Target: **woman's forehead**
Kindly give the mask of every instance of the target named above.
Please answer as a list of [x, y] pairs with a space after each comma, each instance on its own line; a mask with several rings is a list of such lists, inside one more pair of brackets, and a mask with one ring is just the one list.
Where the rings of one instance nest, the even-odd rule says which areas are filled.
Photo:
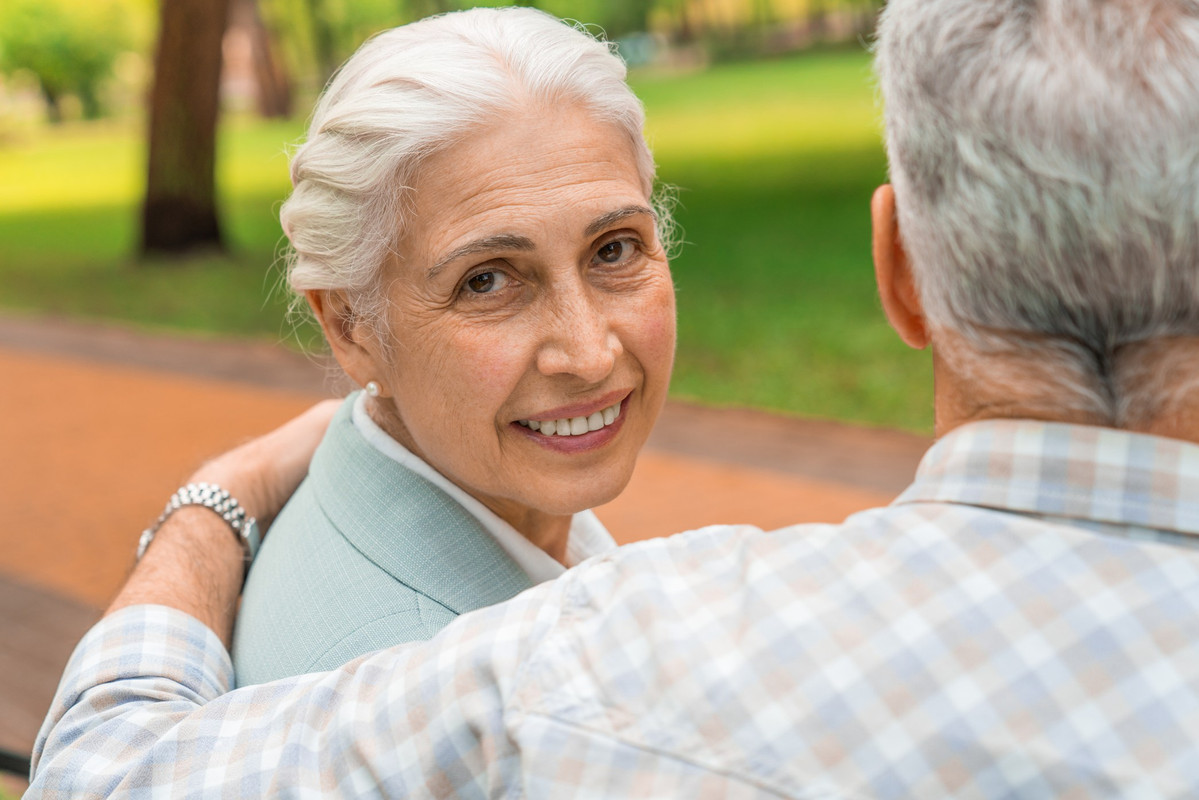
[[521, 230], [530, 236], [545, 226], [579, 228], [575, 231], [559, 231], [583, 237], [594, 218], [632, 207], [649, 208], [632, 144], [617, 126], [597, 122], [582, 110], [568, 108], [495, 124], [430, 157], [411, 185], [410, 219], [405, 238], [410, 246], [451, 247], [454, 240], [473, 235], [498, 235]]

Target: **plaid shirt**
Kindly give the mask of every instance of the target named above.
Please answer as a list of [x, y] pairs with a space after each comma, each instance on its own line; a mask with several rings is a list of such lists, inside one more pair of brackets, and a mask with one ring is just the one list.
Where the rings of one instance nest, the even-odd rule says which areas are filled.
[[1199, 445], [1099, 428], [996, 420], [967, 426], [942, 439], [925, 457], [914, 485], [890, 507], [859, 513], [839, 525], [803, 525], [768, 533], [745, 527], [715, 527], [629, 547], [593, 560], [502, 605], [463, 616], [432, 641], [365, 656], [339, 670], [231, 692], [230, 660], [213, 634], [188, 616], [160, 607], [129, 608], [97, 624], [74, 654], [37, 746], [33, 796], [392, 797], [889, 797], [1148, 798], [1199, 795], [1199, 510]]

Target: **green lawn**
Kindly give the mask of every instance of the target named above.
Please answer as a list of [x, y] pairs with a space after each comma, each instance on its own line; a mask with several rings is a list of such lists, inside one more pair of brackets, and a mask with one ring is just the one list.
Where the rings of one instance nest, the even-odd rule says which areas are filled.
[[[908, 352], [884, 324], [874, 293], [869, 255], [868, 198], [885, 173], [867, 54], [847, 51], [720, 67], [690, 76], [637, 76], [633, 84], [648, 106], [650, 135], [664, 180], [679, 187], [678, 216], [686, 241], [674, 263], [679, 294], [680, 337], [674, 393], [680, 397], [927, 431], [931, 428], [930, 364], [926, 355]], [[135, 130], [122, 126], [78, 127], [0, 142], [0, 307], [131, 321], [150, 326], [289, 340], [285, 298], [277, 290], [278, 206], [288, 189], [284, 145], [300, 136], [303, 125], [236, 121], [226, 126], [221, 143], [221, 191], [233, 255], [197, 257], [178, 264], [133, 263], [142, 150]]]
[[211, 254], [168, 263], [138, 263], [134, 259], [141, 174], [145, 152], [135, 129], [119, 126], [80, 126], [42, 133], [38, 139], [0, 146], [0, 303], [5, 307], [86, 317], [133, 321], [147, 326], [285, 339], [285, 299], [275, 290], [279, 279], [275, 255], [281, 239], [276, 211], [288, 188], [284, 143], [294, 141], [303, 130], [299, 123], [245, 123], [237, 121], [223, 131], [219, 161], [223, 219], [233, 245], [229, 255]]

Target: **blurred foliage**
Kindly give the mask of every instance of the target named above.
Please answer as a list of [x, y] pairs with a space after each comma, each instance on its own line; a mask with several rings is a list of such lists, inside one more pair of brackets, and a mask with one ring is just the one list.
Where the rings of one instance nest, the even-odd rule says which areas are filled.
[[[256, 0], [274, 49], [282, 58], [286, 74], [302, 95], [314, 96], [335, 70], [370, 34], [432, 14], [476, 6], [524, 5], [538, 7], [560, 17], [580, 21], [622, 43], [622, 51], [635, 63], [647, 62], [675, 47], [694, 48], [684, 59], [687, 64], [744, 59], [787, 52], [827, 39], [852, 40], [868, 35], [873, 16], [884, 0]], [[35, 85], [45, 100], [52, 120], [69, 117], [76, 100], [83, 116], [94, 117], [105, 111], [107, 95], [112, 94], [114, 66], [133, 65], [115, 82], [125, 105], [138, 105], [148, 82], [160, 0], [0, 0], [0, 73], [9, 75], [9, 88]]]
[[400, 24], [406, 20], [401, 14], [403, 4], [395, 0], [259, 0], [260, 10], [265, 23], [281, 43], [287, 60], [293, 71], [302, 75], [316, 68], [318, 86], [322, 85], [341, 62], [368, 36], [382, 29]]
[[101, 86], [110, 77], [118, 55], [136, 44], [136, 24], [133, 17], [137, 5], [123, 0], [6, 0], [0, 7], [0, 71], [10, 75], [26, 72], [33, 76], [47, 104], [51, 121], [62, 121], [62, 99], [69, 95], [76, 97], [81, 104], [83, 116], [90, 119], [100, 116], [103, 110]]
[[538, 0], [534, 5], [558, 17], [573, 19], [602, 28], [610, 39], [616, 39], [631, 33], [647, 31], [650, 27], [650, 19], [656, 5], [662, 5], [646, 0]]
[[315, 67], [315, 82], [318, 89], [339, 65], [369, 36], [381, 30], [416, 20], [432, 14], [481, 6], [492, 7], [513, 5], [538, 7], [560, 17], [581, 21], [602, 28], [613, 38], [630, 32], [647, 30], [655, 2], [648, 0], [526, 0], [519, 2], [500, 0], [259, 0], [262, 16], [282, 46], [293, 74], [304, 75]]
[[[374, 33], [436, 13], [480, 6], [530, 5], [560, 17], [585, 23], [593, 30], [602, 30], [610, 40], [620, 40], [632, 34], [653, 33], [662, 44], [700, 44], [706, 55], [721, 60], [790, 51], [825, 38], [856, 39], [868, 34], [875, 14], [886, 0], [517, 0], [276, 0], [258, 0], [264, 18], [284, 50], [292, 75], [312, 79], [313, 89], [319, 89], [340, 63], [346, 59], [363, 40]], [[830, 24], [830, 20], [840, 20], [840, 27]]]

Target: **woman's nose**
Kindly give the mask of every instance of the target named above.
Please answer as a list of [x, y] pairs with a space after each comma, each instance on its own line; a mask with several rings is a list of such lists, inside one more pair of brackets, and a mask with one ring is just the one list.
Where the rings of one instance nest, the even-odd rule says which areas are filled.
[[555, 307], [548, 316], [544, 342], [537, 352], [537, 367], [541, 373], [547, 375], [567, 374], [576, 376], [589, 383], [599, 383], [612, 372], [623, 346], [604, 309], [584, 289], [566, 297], [546, 298]]

